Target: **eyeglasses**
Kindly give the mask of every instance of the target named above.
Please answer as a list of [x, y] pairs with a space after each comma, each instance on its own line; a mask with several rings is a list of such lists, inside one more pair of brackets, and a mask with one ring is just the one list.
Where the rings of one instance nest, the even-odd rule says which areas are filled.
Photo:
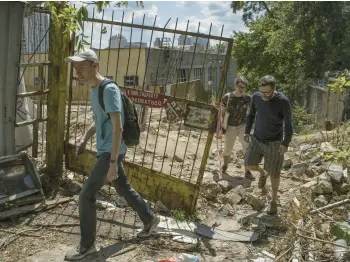
[[268, 96], [274, 91], [272, 90], [265, 92], [259, 90], [259, 92], [265, 96]]

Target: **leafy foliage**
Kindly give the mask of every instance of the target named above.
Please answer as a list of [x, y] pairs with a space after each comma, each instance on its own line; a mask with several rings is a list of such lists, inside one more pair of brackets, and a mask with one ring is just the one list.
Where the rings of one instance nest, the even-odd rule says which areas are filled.
[[[75, 45], [78, 51], [82, 50], [84, 45], [90, 45], [90, 43], [85, 40], [89, 36], [85, 36], [83, 32], [83, 21], [86, 21], [88, 18], [88, 11], [87, 7], [91, 5], [95, 5], [98, 13], [101, 13], [105, 7], [110, 7], [110, 2], [108, 1], [84, 2], [80, 8], [76, 8], [65, 1], [46, 1], [44, 7], [50, 11], [53, 23], [57, 24], [66, 29], [65, 30], [64, 33], [71, 32], [75, 33]], [[120, 1], [115, 4], [116, 7], [121, 7], [123, 6], [128, 7], [128, 1]], [[107, 33], [106, 27], [101, 28], [101, 34]], [[136, 1], [137, 7], [139, 4], [143, 8], [144, 6], [142, 1]]]
[[[336, 78], [334, 82], [328, 83], [328, 86], [335, 92], [341, 93], [345, 92], [347, 87], [350, 87], [350, 75], [348, 70], [344, 70], [344, 71], [339, 73], [338, 71], [336, 74]], [[326, 75], [329, 76], [329, 72], [327, 72]]]
[[[279, 1], [268, 4], [269, 11], [267, 15], [259, 18], [254, 21], [248, 20], [249, 32], [234, 32], [233, 56], [238, 66], [240, 73], [246, 75], [251, 84], [250, 88], [257, 89], [258, 79], [264, 75], [270, 74], [275, 76], [278, 81], [278, 89], [289, 96], [291, 100], [299, 100], [304, 94], [306, 87], [316, 79], [322, 79], [326, 70], [341, 70], [350, 66], [350, 24], [347, 20], [350, 15], [350, 2], [289, 2]], [[257, 3], [245, 2], [246, 9], [243, 8], [243, 16], [250, 17], [249, 11], [257, 15], [262, 11], [262, 5]]]
[[252, 22], [254, 22], [256, 17], [259, 17], [260, 14], [265, 15], [265, 14], [270, 12], [269, 4], [267, 2], [263, 1], [232, 1], [230, 6], [232, 10], [233, 13], [237, 13], [239, 11], [243, 11], [243, 13], [242, 18], [245, 24], [247, 25]]

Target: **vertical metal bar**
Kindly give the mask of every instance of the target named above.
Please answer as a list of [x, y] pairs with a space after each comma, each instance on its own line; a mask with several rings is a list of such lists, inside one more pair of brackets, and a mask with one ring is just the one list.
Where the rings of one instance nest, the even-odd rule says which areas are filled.
[[[116, 83], [117, 81], [118, 72], [119, 60], [120, 52], [120, 48], [122, 33], [123, 26], [121, 26], [121, 28], [119, 38], [118, 54], [117, 59], [116, 72], [115, 76], [116, 74]], [[123, 10], [122, 19], [122, 24], [124, 20], [124, 12]]]
[[[156, 140], [154, 148], [152, 162], [151, 166], [151, 170], [153, 170], [154, 159], [155, 157], [157, 145], [158, 140], [159, 130], [160, 123], [159, 121], [158, 129], [156, 137]], [[157, 85], [158, 75], [160, 63], [161, 57], [165, 57], [160, 55], [158, 57], [158, 63], [156, 73], [155, 85], [154, 84], [153, 92], [155, 92], [155, 87]], [[149, 124], [150, 126], [153, 111], [152, 107], [149, 119]], [[163, 43], [165, 32], [166, 31], [163, 31], [162, 38], [161, 37]], [[164, 27], [165, 29], [168, 23], [169, 23], [170, 19], [169, 19], [165, 25]], [[164, 56], [164, 51], [163, 54]]]
[[[201, 186], [205, 169], [205, 168], [209, 154], [210, 148], [212, 143], [214, 132], [215, 132], [213, 128], [211, 128], [208, 133], [208, 135], [205, 148], [204, 150], [201, 164], [197, 181], [197, 186]], [[225, 85], [225, 81], [229, 68], [233, 43], [233, 41], [229, 41], [227, 49], [225, 59], [223, 74], [222, 73], [220, 84], [216, 98], [216, 102], [219, 102], [222, 96], [224, 87]], [[209, 122], [210, 127], [213, 127], [215, 123], [216, 119], [216, 111], [212, 111]]]
[[[170, 175], [172, 174], [172, 170], [174, 165], [174, 163], [176, 152], [177, 146], [179, 139], [179, 135], [181, 128], [181, 124], [180, 124], [178, 129], [178, 133], [175, 145], [174, 153], [173, 155], [171, 167], [170, 171]], [[173, 98], [174, 97], [176, 97], [177, 88], [178, 88], [179, 77], [177, 77], [176, 80], [176, 84], [174, 94]], [[185, 34], [184, 43], [182, 50], [182, 54], [181, 57], [183, 57], [185, 45], [187, 37], [187, 34]], [[186, 33], [187, 33], [189, 24], [189, 20], [188, 20], [186, 29]], [[179, 67], [181, 71], [182, 60], [181, 58], [179, 66]], [[169, 126], [169, 131], [170, 129], [170, 124]], [[175, 72], [177, 73], [177, 69]], [[181, 73], [180, 71], [180, 75], [181, 77]]]
[[[139, 50], [137, 64], [136, 71], [136, 75], [138, 78], [139, 74], [139, 65], [141, 53], [141, 48], [142, 44], [143, 34], [144, 29], [142, 27], [141, 32], [141, 36]], [[137, 146], [135, 146], [134, 148], [133, 159], [132, 161], [134, 164], [135, 160]], [[139, 120], [140, 119], [142, 118], [140, 117], [142, 112], [142, 110], [139, 111], [141, 112], [137, 112]], [[144, 14], [142, 24], [143, 27], [145, 19], [145, 14]]]
[[[73, 85], [73, 67], [71, 63], [69, 66], [69, 75], [68, 94], [68, 106], [67, 119], [66, 134], [65, 151], [67, 148], [68, 144], [70, 143], [70, 133], [71, 113], [72, 105]], [[69, 56], [74, 54], [75, 44], [75, 40], [76, 36], [74, 32], [71, 39], [70, 44]], [[68, 152], [66, 151], [65, 153], [65, 163], [67, 169], [69, 166], [69, 161]]]
[[[110, 35], [109, 39], [108, 52], [107, 63], [106, 76], [110, 75], [109, 74], [108, 71], [109, 73], [109, 65], [110, 53], [111, 49], [110, 42], [111, 37], [112, 37], [113, 26], [111, 23], [110, 28]], [[114, 9], [112, 12], [112, 21], [114, 21]]]
[[[185, 100], [187, 100], [187, 94], [188, 92], [190, 79], [192, 71], [196, 49], [198, 40], [198, 36], [196, 36], [195, 45], [192, 57], [191, 65], [188, 78], [186, 90], [185, 95]], [[191, 136], [192, 131], [191, 129], [187, 138], [187, 141], [184, 154], [183, 156], [183, 160], [181, 166], [180, 172], [179, 179], [181, 179], [183, 168], [186, 157], [186, 155], [190, 138]], [[197, 33], [199, 33], [200, 27], [200, 23], [199, 21]], [[196, 89], [194, 87], [194, 89], [196, 93]], [[198, 92], [199, 94], [199, 89]], [[198, 143], [199, 145], [199, 140]]]
[[[129, 48], [129, 52], [127, 65], [126, 70], [126, 77], [128, 76], [129, 64], [130, 63], [131, 49], [132, 35], [133, 27], [129, 28], [131, 29], [130, 34]], [[133, 25], [134, 19], [134, 11], [132, 14], [132, 20], [131, 24]]]
[[[211, 31], [212, 29], [212, 24], [210, 24], [209, 34], [208, 36], [208, 40], [205, 52], [203, 63], [201, 70], [201, 75], [202, 83], [203, 87], [205, 84], [204, 80], [205, 76], [205, 69], [206, 59], [209, 47]], [[199, 138], [199, 142], [197, 145], [196, 151], [193, 162], [192, 168], [191, 170], [189, 182], [191, 182], [193, 174], [193, 172], [197, 158], [200, 143], [202, 136], [203, 132], [201, 129]], [[195, 100], [197, 103], [198, 99], [198, 93]], [[208, 103], [208, 100], [207, 101]]]
[[[164, 165], [165, 156], [167, 147], [168, 140], [169, 138], [170, 126], [171, 126], [169, 121], [169, 123], [167, 133], [166, 143], [165, 146], [163, 156], [162, 164], [161, 168], [161, 172], [162, 172]], [[176, 34], [175, 31], [173, 37], [171, 53], [169, 55], [169, 59], [171, 59], [171, 57], [173, 54], [173, 52], [177, 52], [178, 51], [174, 51], [174, 43]], [[164, 94], [166, 93], [166, 89], [169, 75], [170, 74], [170, 70], [168, 70], [167, 75], [165, 81], [165, 85]], [[178, 18], [176, 19], [175, 30], [177, 29], [178, 19]], [[176, 71], [176, 68], [175, 69]]]
[[[39, 140], [39, 122], [37, 122], [33, 124], [33, 149], [32, 154], [34, 158], [37, 158], [38, 156]], [[41, 95], [38, 95], [37, 98], [37, 119], [42, 119], [42, 99]], [[40, 91], [43, 91], [43, 81], [44, 83], [43, 76], [43, 65], [40, 65], [39, 68], [38, 76], [38, 80]]]
[[151, 36], [149, 45], [147, 58], [146, 63], [144, 78], [143, 80], [142, 91], [144, 91], [145, 81], [146, 81], [147, 69], [150, 55], [150, 51], [152, 43], [153, 36], [155, 24], [157, 19], [157, 15], [156, 14], [153, 25], [151, 32]]
[[[147, 58], [146, 62], [145, 71], [144, 77], [142, 85], [142, 91], [144, 91], [145, 82], [146, 78], [148, 64], [150, 55], [150, 51], [152, 42], [154, 29], [157, 18], [157, 16], [156, 14], [154, 21], [153, 27], [151, 33], [150, 44], [149, 46]], [[145, 152], [146, 150], [148, 140], [149, 132], [150, 125], [148, 125], [148, 127], [146, 139], [144, 150]], [[145, 112], [146, 112], [144, 109], [141, 121], [142, 124], [144, 122]], [[145, 153], [143, 156], [142, 162], [142, 166], [143, 166], [145, 157]], [[144, 108], [146, 108], [145, 106]], [[152, 111], [152, 108], [151, 109]]]
[[[92, 22], [91, 38], [90, 39], [91, 47], [92, 49], [92, 45], [94, 30], [94, 22]], [[93, 137], [91, 137], [90, 142], [90, 151], [92, 151], [93, 139]], [[95, 15], [95, 7], [93, 10], [93, 19]], [[87, 96], [86, 99], [86, 103], [87, 105], [89, 99]], [[85, 109], [87, 112], [87, 107]]]

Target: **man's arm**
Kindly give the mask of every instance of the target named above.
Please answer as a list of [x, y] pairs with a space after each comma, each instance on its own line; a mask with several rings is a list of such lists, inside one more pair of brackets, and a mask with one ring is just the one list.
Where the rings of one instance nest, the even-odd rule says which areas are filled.
[[281, 144], [286, 147], [288, 147], [293, 135], [292, 117], [291, 106], [289, 100], [286, 100], [283, 104], [283, 109], [282, 114], [283, 112], [284, 126], [284, 138]]
[[123, 128], [122, 125], [121, 113], [119, 112], [111, 112], [110, 115], [111, 121], [113, 125], [112, 136], [112, 141], [111, 160], [117, 161], [118, 159], [120, 148], [122, 137]]
[[255, 120], [256, 112], [256, 108], [254, 100], [254, 96], [252, 96], [251, 99], [250, 107], [248, 115], [246, 119], [246, 123], [245, 134], [250, 134], [251, 132], [252, 127]]

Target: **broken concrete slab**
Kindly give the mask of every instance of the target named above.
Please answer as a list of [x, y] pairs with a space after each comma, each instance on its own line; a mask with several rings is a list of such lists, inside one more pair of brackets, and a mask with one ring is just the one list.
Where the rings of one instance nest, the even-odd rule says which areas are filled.
[[245, 198], [245, 200], [248, 204], [252, 206], [254, 210], [260, 211], [261, 210], [265, 207], [265, 203], [256, 195], [252, 193], [248, 193]]
[[325, 197], [324, 195], [322, 195], [318, 196], [314, 201], [314, 204], [318, 207], [322, 207], [328, 204], [328, 202]]
[[332, 181], [336, 183], [340, 183], [342, 182], [344, 177], [343, 170], [343, 166], [336, 164], [332, 164], [328, 167], [328, 171], [327, 172]]
[[324, 153], [331, 153], [339, 151], [339, 150], [334, 147], [331, 143], [327, 142], [322, 142], [320, 148]]
[[246, 191], [244, 187], [241, 185], [240, 185], [235, 188], [234, 188], [224, 195], [223, 199], [224, 201], [224, 203], [228, 203], [233, 206], [241, 202], [241, 200], [243, 200], [246, 195]]
[[209, 200], [216, 201], [216, 200], [218, 196], [221, 192], [221, 187], [215, 182], [213, 181], [206, 184], [203, 187], [202, 194], [205, 198]]
[[290, 159], [284, 159], [284, 161], [282, 167], [286, 169], [292, 168], [290, 167], [293, 165], [293, 161]]
[[232, 189], [232, 186], [230, 182], [229, 184], [229, 182], [225, 180], [222, 180], [218, 182], [218, 184], [221, 188], [223, 193], [225, 193]]
[[316, 186], [314, 190], [313, 191], [314, 193], [318, 195], [323, 194], [331, 193], [333, 192], [333, 188], [331, 183], [325, 180], [321, 180]]
[[260, 235], [256, 232], [246, 231], [242, 231], [230, 232], [221, 230], [217, 228], [212, 229], [212, 228], [200, 224], [196, 224], [195, 233], [208, 238], [213, 239], [228, 241], [241, 242], [253, 242], [257, 240], [259, 236]]

